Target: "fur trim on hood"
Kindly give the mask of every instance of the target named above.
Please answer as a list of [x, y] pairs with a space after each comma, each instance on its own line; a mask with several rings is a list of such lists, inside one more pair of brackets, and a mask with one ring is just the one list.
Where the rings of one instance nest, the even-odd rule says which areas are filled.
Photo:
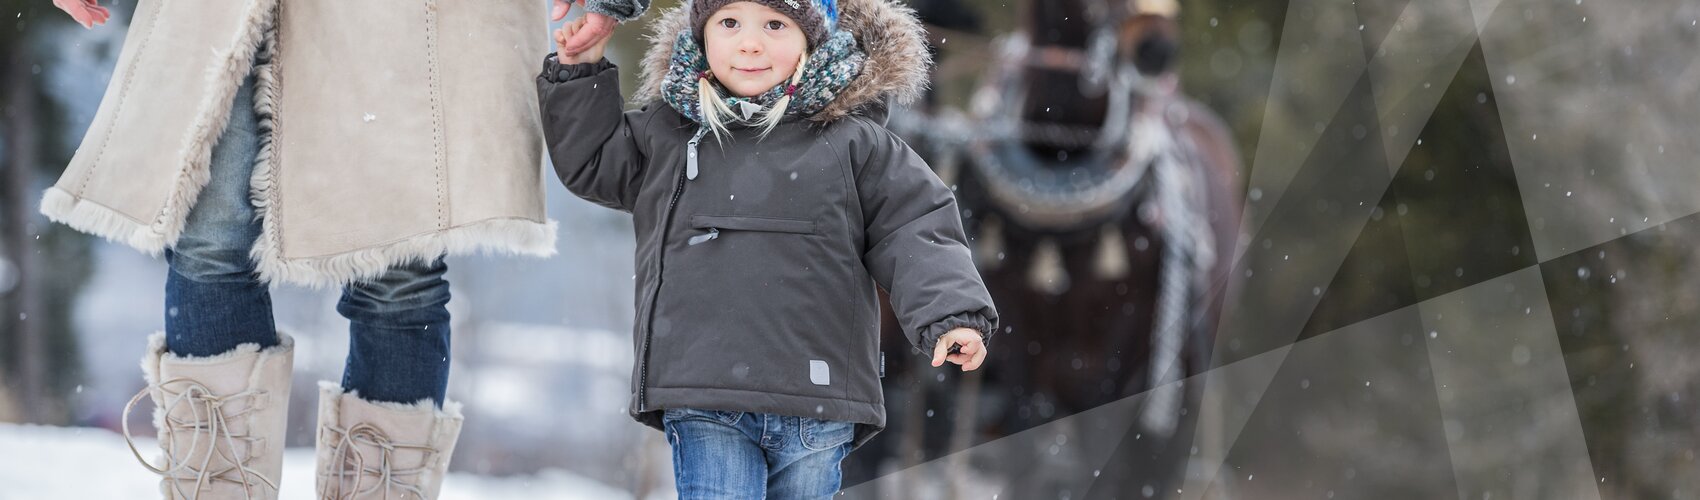
[[[839, 30], [852, 32], [867, 56], [862, 72], [832, 103], [808, 119], [817, 122], [831, 122], [853, 114], [866, 112], [867, 108], [907, 104], [921, 97], [926, 89], [932, 62], [926, 43], [926, 32], [913, 10], [892, 0], [840, 0]], [[642, 62], [642, 82], [633, 100], [639, 104], [660, 100], [662, 84], [672, 57], [674, 41], [681, 32], [690, 32], [688, 4], [665, 11], [654, 23], [649, 39], [651, 45]]]

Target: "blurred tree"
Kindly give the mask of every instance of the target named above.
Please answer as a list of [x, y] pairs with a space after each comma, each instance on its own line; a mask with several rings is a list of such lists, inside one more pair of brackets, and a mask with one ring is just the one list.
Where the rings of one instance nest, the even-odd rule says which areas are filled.
[[0, 371], [0, 383], [6, 383], [17, 418], [32, 423], [65, 423], [71, 418], [69, 399], [80, 378], [79, 357], [70, 317], [72, 301], [88, 277], [90, 240], [61, 226], [48, 224], [36, 211], [40, 190], [61, 172], [72, 151], [70, 135], [80, 136], [82, 131], [66, 131], [65, 121], [44, 88], [45, 68], [54, 62], [42, 56], [43, 39], [56, 29], [69, 25], [70, 19], [45, 0], [0, 0], [0, 18], [14, 21], [0, 31], [0, 109], [0, 189], [0, 269]]

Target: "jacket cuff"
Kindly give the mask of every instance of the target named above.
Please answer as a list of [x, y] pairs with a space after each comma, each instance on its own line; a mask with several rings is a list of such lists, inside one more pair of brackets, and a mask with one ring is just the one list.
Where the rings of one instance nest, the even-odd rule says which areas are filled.
[[558, 61], [555, 53], [551, 52], [545, 59], [540, 78], [552, 83], [560, 83], [595, 75], [601, 72], [616, 67], [605, 57], [594, 63], [564, 64]]
[[921, 333], [921, 348], [925, 356], [931, 356], [940, 338], [949, 331], [958, 328], [969, 328], [979, 332], [983, 342], [988, 344], [996, 329], [996, 322], [977, 312], [965, 312], [947, 317], [929, 326]]

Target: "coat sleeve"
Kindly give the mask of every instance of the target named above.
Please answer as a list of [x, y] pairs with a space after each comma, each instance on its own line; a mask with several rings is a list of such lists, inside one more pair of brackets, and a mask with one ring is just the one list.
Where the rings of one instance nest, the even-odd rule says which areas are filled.
[[864, 265], [878, 284], [888, 290], [891, 304], [908, 340], [929, 357], [941, 335], [957, 327], [974, 328], [988, 341], [997, 329], [997, 314], [988, 292], [972, 260], [954, 194], [907, 144], [885, 129], [866, 121], [868, 131], [862, 151], [853, 152], [855, 179], [865, 227]]
[[643, 110], [623, 111], [619, 87], [618, 69], [605, 59], [595, 63], [560, 64], [552, 54], [546, 58], [544, 69], [537, 81], [545, 141], [553, 168], [567, 189], [579, 197], [616, 210], [631, 212], [635, 202], [645, 162], [644, 152], [640, 146], [648, 119], [653, 116]]
[[587, 0], [586, 9], [590, 12], [606, 15], [615, 19], [622, 23], [628, 22], [642, 16], [649, 6], [651, 0]]

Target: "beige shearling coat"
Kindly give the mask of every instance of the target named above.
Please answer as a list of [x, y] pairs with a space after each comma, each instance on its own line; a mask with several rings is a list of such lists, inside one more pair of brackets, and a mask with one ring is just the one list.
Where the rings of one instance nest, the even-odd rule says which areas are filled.
[[[251, 182], [251, 199], [263, 219], [263, 232], [251, 251], [262, 280], [326, 287], [372, 277], [399, 262], [481, 251], [547, 256], [555, 252], [555, 223], [544, 216], [542, 144], [533, 63], [548, 52], [543, 1], [426, 0], [140, 0], [117, 67], [92, 124], [63, 176], [45, 193], [40, 210], [51, 219], [155, 255], [174, 244], [209, 174], [210, 153], [226, 122], [237, 87], [251, 70], [257, 75], [256, 108], [265, 131]], [[253, 68], [257, 53], [269, 63]]]

